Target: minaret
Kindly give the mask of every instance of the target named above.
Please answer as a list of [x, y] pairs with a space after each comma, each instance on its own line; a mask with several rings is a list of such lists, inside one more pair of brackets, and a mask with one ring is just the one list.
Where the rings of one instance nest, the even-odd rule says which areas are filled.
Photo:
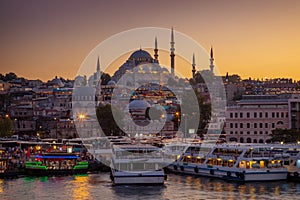
[[100, 64], [99, 57], [98, 55], [97, 64], [96, 71], [95, 75], [96, 73], [95, 81], [96, 95], [96, 99], [97, 105], [100, 103], [101, 99], [101, 77]]
[[158, 50], [157, 37], [155, 37], [155, 44], [154, 53], [154, 57], [158, 64]]
[[214, 67], [214, 63], [213, 52], [213, 47], [211, 47], [210, 56], [210, 69], [213, 74]]
[[174, 50], [175, 52], [174, 43], [175, 45], [174, 38], [173, 28], [172, 26], [171, 33], [171, 41], [170, 43], [171, 47], [170, 49], [171, 53], [170, 51], [171, 63], [171, 74], [174, 78], [174, 71], [175, 63], [174, 56], [175, 58]]
[[227, 71], [225, 78], [225, 82], [228, 82], [229, 80], [229, 76]]
[[101, 83], [101, 76], [100, 65], [99, 56], [98, 56], [96, 69], [96, 73], [94, 73], [94, 85], [96, 86], [100, 80]]
[[195, 68], [196, 64], [195, 63], [195, 56], [193, 52], [192, 65], [192, 77], [195, 78], [196, 69]]
[[97, 72], [100, 72], [100, 64], [99, 57], [98, 55], [97, 66], [97, 70], [96, 68]]

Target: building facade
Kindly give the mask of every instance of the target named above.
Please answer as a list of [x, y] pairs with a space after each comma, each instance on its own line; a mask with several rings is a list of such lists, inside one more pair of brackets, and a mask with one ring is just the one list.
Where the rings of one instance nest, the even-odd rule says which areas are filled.
[[226, 127], [225, 125], [226, 139], [228, 141], [234, 141], [242, 143], [266, 143], [269, 138], [270, 140], [270, 135], [274, 129], [278, 128], [283, 129], [289, 128], [289, 106], [288, 99], [281, 99], [276, 96], [266, 95], [249, 95], [248, 98], [242, 100], [235, 106], [227, 107], [226, 116]]

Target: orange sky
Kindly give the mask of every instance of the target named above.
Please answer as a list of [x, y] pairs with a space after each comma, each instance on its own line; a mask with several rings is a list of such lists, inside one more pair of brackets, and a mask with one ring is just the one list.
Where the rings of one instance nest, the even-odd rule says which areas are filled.
[[27, 1], [5, 0], [0, 2], [0, 73], [15, 72], [17, 75], [32, 79], [38, 78], [45, 80], [52, 78], [56, 75], [73, 79], [84, 59], [95, 46], [112, 35], [133, 28], [151, 26], [169, 28], [173, 26], [178, 31], [190, 36], [208, 50], [212, 44], [214, 48], [215, 60], [221, 74], [227, 73], [231, 74], [236, 73], [244, 78], [285, 77], [300, 79], [300, 1], [294, 0], [279, 1], [275, 0], [266, 0], [244, 1], [235, 0], [213, 1], [209, 0], [205, 1], [140, 1], [136, 0], [118, 1], [103, 0], [83, 1], [77, 0]]

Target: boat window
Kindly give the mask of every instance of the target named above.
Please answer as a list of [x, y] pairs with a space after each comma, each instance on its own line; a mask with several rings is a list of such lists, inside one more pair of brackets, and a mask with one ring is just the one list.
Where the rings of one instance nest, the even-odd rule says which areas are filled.
[[287, 160], [285, 160], [284, 163], [284, 165], [289, 165], [291, 163]]
[[132, 170], [135, 171], [143, 171], [145, 169], [144, 164], [143, 162], [139, 163], [133, 163], [132, 166]]

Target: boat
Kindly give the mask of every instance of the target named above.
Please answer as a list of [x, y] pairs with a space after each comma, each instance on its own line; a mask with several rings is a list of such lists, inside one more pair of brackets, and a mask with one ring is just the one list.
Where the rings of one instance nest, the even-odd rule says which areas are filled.
[[287, 180], [291, 181], [300, 182], [300, 147], [299, 145], [295, 145], [291, 144], [289, 145], [281, 145], [272, 147], [272, 152], [274, 155], [274, 157], [279, 158], [283, 160], [283, 165], [287, 168], [288, 172]]
[[270, 154], [270, 146], [254, 145], [240, 145], [221, 144], [217, 145], [205, 144], [200, 145], [195, 145], [187, 146], [182, 155], [178, 155], [177, 160], [167, 167], [169, 170], [176, 173], [188, 174], [211, 177], [232, 181], [239, 181], [243, 182], [256, 181], [269, 181], [286, 180], [288, 173], [287, 168], [283, 166], [283, 162], [281, 158], [276, 158]]
[[18, 160], [13, 158], [12, 156], [8, 154], [6, 150], [2, 148], [0, 148], [0, 178], [17, 178], [21, 175], [23, 175], [22, 171], [22, 167], [18, 161]]
[[86, 161], [80, 161], [79, 157], [78, 155], [73, 153], [55, 152], [49, 152], [51, 153], [46, 153], [40, 154], [35, 156], [35, 160], [33, 161], [26, 161], [25, 164], [25, 170], [26, 174], [34, 176], [55, 175], [64, 175], [83, 174], [87, 173], [88, 167], [88, 162]]
[[161, 149], [157, 147], [152, 146], [148, 144], [125, 144], [123, 145], [113, 145], [113, 151], [111, 165], [111, 178], [114, 185], [134, 184], [159, 185], [163, 185], [166, 178], [163, 168], [163, 163], [164, 165]]

